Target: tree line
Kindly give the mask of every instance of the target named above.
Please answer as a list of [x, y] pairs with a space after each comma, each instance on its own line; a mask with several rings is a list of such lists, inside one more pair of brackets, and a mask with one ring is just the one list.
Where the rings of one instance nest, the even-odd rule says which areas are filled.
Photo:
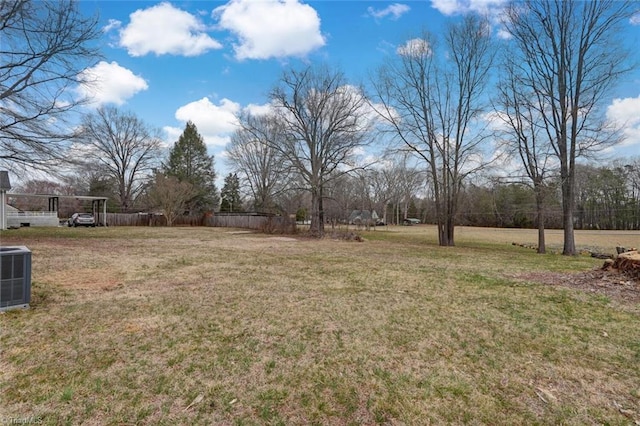
[[[637, 160], [628, 164], [592, 165], [580, 160], [622, 140], [619, 130], [605, 117], [606, 97], [619, 79], [630, 70], [630, 52], [619, 39], [622, 28], [638, 8], [632, 1], [521, 1], [507, 4], [500, 22], [507, 37], [498, 41], [487, 18], [472, 13], [449, 23], [439, 35], [421, 30], [374, 71], [367, 84], [355, 85], [340, 70], [323, 63], [285, 69], [269, 93], [264, 113], [241, 112], [238, 127], [227, 148], [231, 170], [220, 193], [215, 185], [214, 161], [193, 123], [188, 122], [181, 137], [163, 155], [161, 135], [130, 112], [107, 106], [83, 114], [80, 126], [60, 126], [85, 100], [63, 99], [84, 69], [98, 59], [99, 53], [87, 47], [98, 37], [97, 19], [80, 17], [76, 1], [24, 1], [0, 3], [0, 24], [8, 47], [0, 71], [0, 162], [50, 171], [52, 165], [72, 165], [75, 173], [58, 175], [83, 184], [88, 194], [113, 197], [122, 211], [153, 207], [161, 209], [169, 219], [177, 214], [249, 209], [288, 214], [296, 212], [310, 219], [310, 233], [321, 238], [328, 223], [344, 221], [348, 210], [378, 209], [387, 223], [414, 215], [437, 225], [440, 246], [455, 245], [455, 225], [538, 226], [540, 252], [544, 252], [544, 230], [547, 225], [564, 229], [564, 254], [575, 255], [574, 228], [637, 229]], [[371, 146], [387, 146], [385, 154], [374, 161], [364, 154]], [[510, 177], [492, 171], [517, 165]]]
[[[353, 210], [376, 211], [379, 217], [378, 224], [402, 224], [406, 218], [416, 218], [425, 223], [433, 223], [436, 207], [432, 197], [424, 191], [426, 176], [413, 166], [403, 166], [401, 157], [392, 170], [365, 170], [357, 176], [350, 175], [342, 177], [328, 192], [326, 213], [330, 223], [346, 223]], [[640, 158], [625, 163], [613, 160], [605, 164], [581, 164], [576, 169], [576, 189], [577, 197], [574, 221], [576, 229], [591, 230], [640, 230]], [[461, 191], [461, 200], [456, 223], [460, 225], [511, 228], [536, 228], [538, 224], [537, 193], [531, 184], [507, 182], [502, 179], [493, 178], [464, 185]], [[561, 182], [555, 180], [548, 183], [544, 194], [545, 222], [548, 228], [563, 229]]]

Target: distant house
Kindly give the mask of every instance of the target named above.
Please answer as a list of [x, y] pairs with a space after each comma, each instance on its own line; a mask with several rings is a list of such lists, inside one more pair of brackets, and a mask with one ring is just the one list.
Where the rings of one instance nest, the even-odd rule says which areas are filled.
[[374, 225], [379, 221], [379, 217], [375, 211], [363, 210], [353, 210], [350, 215], [348, 221], [349, 224], [357, 225], [362, 226], [362, 225], [369, 226]]

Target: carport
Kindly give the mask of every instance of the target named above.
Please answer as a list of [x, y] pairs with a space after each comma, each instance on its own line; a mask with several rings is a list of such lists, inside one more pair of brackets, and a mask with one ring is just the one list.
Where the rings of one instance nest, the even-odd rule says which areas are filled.
[[[6, 197], [24, 197], [48, 199], [48, 212], [58, 212], [59, 204], [59, 199], [65, 199], [87, 201], [91, 201], [91, 211], [96, 220], [96, 224], [100, 226], [106, 226], [106, 204], [108, 197], [87, 196], [73, 195], [59, 195], [37, 194], [6, 193]], [[0, 208], [0, 212], [3, 216], [7, 213], [4, 208]], [[6, 217], [0, 218], [0, 223], [6, 223]]]

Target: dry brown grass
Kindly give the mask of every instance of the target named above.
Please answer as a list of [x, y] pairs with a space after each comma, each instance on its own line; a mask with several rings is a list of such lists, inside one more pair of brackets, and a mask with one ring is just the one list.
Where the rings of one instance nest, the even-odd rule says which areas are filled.
[[[469, 227], [456, 227], [456, 241], [460, 241], [465, 245], [471, 242], [484, 243], [509, 244], [513, 243], [531, 245], [537, 245], [537, 229], [508, 229]], [[588, 230], [575, 230], [575, 240], [577, 249], [597, 249], [603, 252], [615, 253], [616, 246], [640, 248], [640, 231], [624, 231], [608, 230], [604, 231]], [[395, 234], [402, 234], [422, 237], [437, 242], [434, 226], [420, 225], [419, 226], [397, 227], [392, 227], [391, 232]], [[561, 252], [563, 244], [563, 231], [556, 229], [545, 230], [545, 237], [547, 245], [550, 249]], [[385, 232], [385, 227], [377, 228], [377, 232]]]
[[[545, 270], [565, 274], [592, 270], [601, 262], [587, 257], [541, 256], [510, 243], [535, 243], [535, 231], [458, 228], [458, 248], [437, 248], [433, 227], [415, 226], [365, 232], [365, 242], [278, 237], [213, 228], [140, 228], [24, 230], [1, 233], [2, 243], [27, 245], [33, 252], [33, 301], [31, 310], [0, 314], [0, 419], [37, 417], [50, 424], [455, 424], [628, 424], [640, 420], [640, 315], [637, 304], [622, 304], [597, 293], [567, 290], [522, 279], [523, 275]], [[613, 251], [616, 245], [637, 245], [638, 235], [577, 234], [578, 245]]]

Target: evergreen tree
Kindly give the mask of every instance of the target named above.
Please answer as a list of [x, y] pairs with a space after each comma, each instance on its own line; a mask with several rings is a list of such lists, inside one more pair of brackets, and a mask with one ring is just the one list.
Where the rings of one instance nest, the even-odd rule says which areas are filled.
[[220, 212], [238, 212], [242, 210], [242, 203], [240, 193], [239, 179], [235, 173], [230, 173], [225, 179], [221, 194], [221, 199]]
[[175, 177], [182, 182], [187, 182], [192, 185], [196, 195], [186, 203], [186, 208], [190, 214], [195, 214], [213, 210], [218, 206], [219, 200], [218, 191], [215, 184], [216, 174], [214, 168], [214, 157], [207, 154], [207, 149], [202, 137], [198, 132], [195, 124], [189, 121], [180, 137], [171, 150], [166, 164], [164, 164], [164, 171], [166, 175]]

